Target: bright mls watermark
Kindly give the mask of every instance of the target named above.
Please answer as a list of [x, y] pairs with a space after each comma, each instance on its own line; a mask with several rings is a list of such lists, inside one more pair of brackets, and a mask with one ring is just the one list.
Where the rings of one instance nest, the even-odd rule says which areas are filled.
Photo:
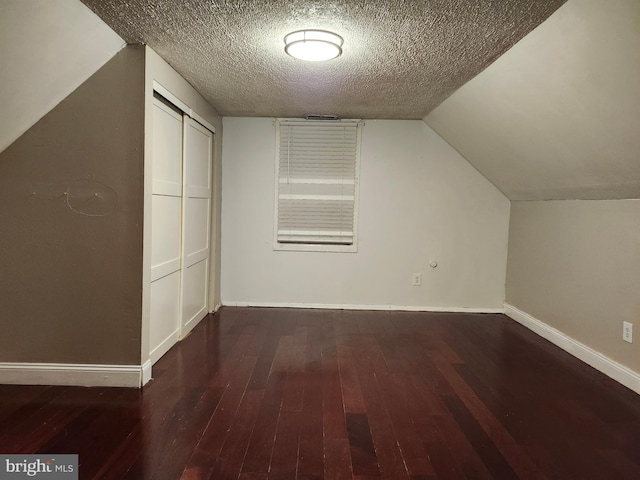
[[59, 454], [46, 455], [35, 454], [31, 455], [0, 455], [0, 480], [10, 479], [14, 480], [23, 479], [36, 479], [45, 478], [51, 480], [78, 480], [78, 455], [72, 454]]

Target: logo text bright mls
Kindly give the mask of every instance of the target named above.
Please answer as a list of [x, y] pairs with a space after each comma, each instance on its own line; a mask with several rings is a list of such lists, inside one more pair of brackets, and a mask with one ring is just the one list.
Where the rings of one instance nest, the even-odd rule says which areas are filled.
[[49, 473], [53, 472], [52, 465], [52, 461], [42, 462], [40, 459], [36, 459], [36, 461], [30, 462], [24, 461], [20, 463], [12, 462], [8, 459], [6, 459], [6, 473], [25, 473], [29, 476], [34, 476], [38, 473]]
[[50, 480], [77, 480], [78, 476], [78, 455], [73, 454], [47, 455], [30, 454], [28, 455], [0, 455], [0, 480], [9, 479], [13, 480], [37, 478], [46, 478]]

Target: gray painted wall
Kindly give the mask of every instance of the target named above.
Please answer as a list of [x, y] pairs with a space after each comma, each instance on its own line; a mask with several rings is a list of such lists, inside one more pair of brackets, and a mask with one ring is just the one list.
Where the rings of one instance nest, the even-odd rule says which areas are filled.
[[106, 364], [140, 364], [142, 258], [144, 107], [144, 47], [126, 47], [9, 147], [0, 154], [0, 287], [2, 306], [0, 310], [0, 362], [40, 362]]
[[[580, 342], [635, 371], [640, 373], [640, 200], [611, 200], [607, 201], [574, 201], [512, 202], [507, 273], [506, 302]], [[622, 341], [622, 321], [635, 322], [635, 342], [631, 344]]]
[[640, 198], [640, 134], [640, 96], [637, 89], [640, 84], [640, 2], [636, 0], [569, 0], [548, 19], [485, 70], [454, 93], [423, 120], [441, 136], [512, 200], [615, 199]]

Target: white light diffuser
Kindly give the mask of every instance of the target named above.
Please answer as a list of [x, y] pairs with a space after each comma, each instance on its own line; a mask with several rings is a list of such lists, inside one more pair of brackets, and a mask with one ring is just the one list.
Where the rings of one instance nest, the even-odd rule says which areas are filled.
[[285, 52], [295, 58], [307, 61], [323, 61], [335, 58], [342, 54], [343, 39], [338, 35], [331, 32], [320, 30], [299, 30], [289, 34], [284, 38], [285, 44]]

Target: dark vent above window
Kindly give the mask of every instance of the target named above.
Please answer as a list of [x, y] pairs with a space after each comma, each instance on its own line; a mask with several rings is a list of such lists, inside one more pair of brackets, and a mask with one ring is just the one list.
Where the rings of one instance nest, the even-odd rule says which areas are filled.
[[312, 114], [305, 116], [305, 119], [310, 120], [339, 120], [339, 117], [335, 115], [325, 115]]

